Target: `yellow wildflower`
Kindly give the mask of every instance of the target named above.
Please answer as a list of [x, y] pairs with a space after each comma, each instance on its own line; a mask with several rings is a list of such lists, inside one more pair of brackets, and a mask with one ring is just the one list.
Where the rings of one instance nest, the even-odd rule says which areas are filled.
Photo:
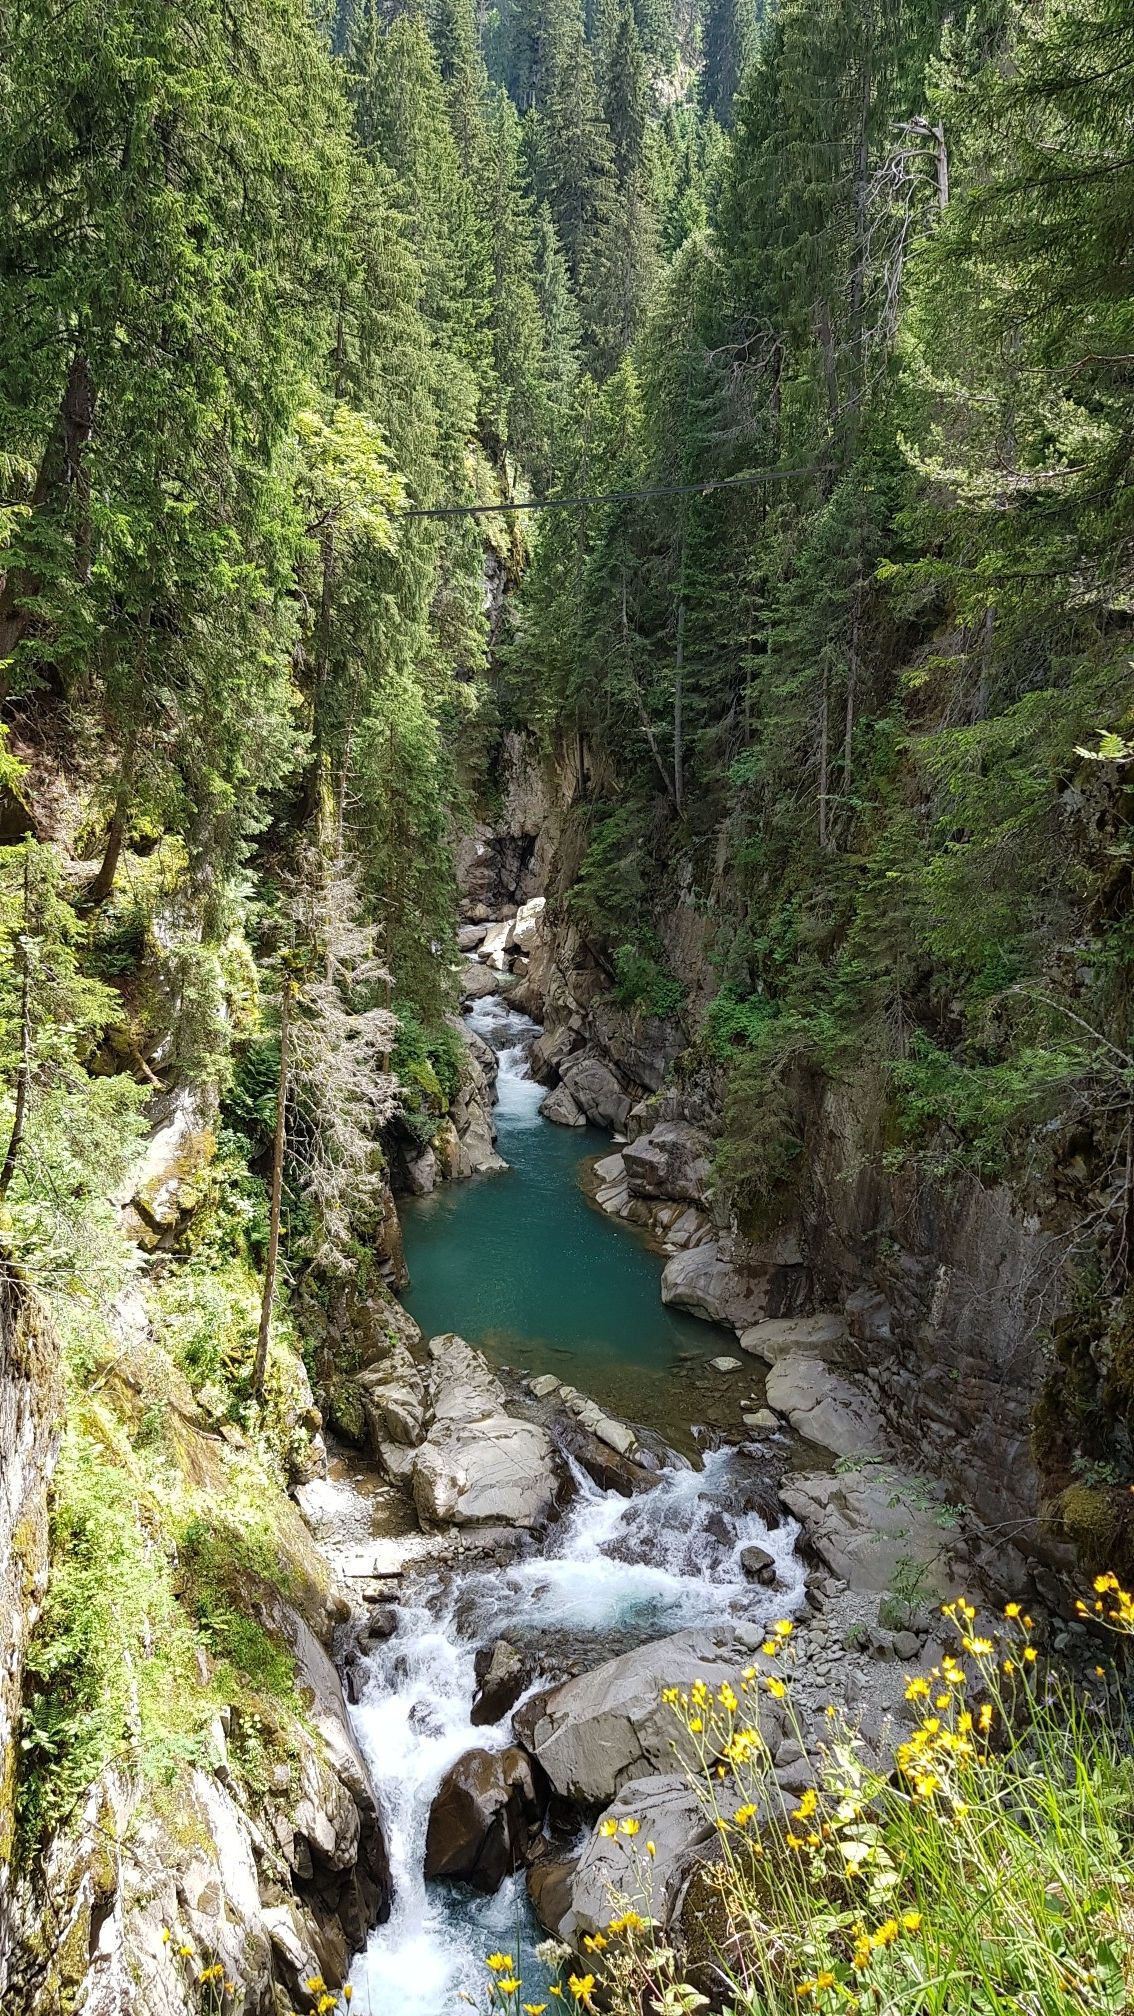
[[905, 1690], [905, 1699], [911, 1701], [929, 1697], [930, 1690], [928, 1681], [919, 1676], [910, 1679]]
[[817, 1796], [813, 1787], [808, 1787], [801, 1797], [800, 1804], [794, 1816], [796, 1820], [809, 1818], [815, 1811], [817, 1806]]
[[521, 1979], [512, 1974], [501, 1977], [498, 1981], [497, 1986], [502, 1994], [511, 1995], [518, 1991], [521, 1985]]
[[1005, 1606], [1004, 1614], [1007, 1619], [1016, 1619], [1020, 1617], [1021, 1611], [1021, 1605], [1017, 1602], [1011, 1602]]
[[584, 2002], [588, 2001], [593, 1991], [595, 1984], [595, 1977], [591, 1974], [587, 1974], [581, 1977], [576, 1975], [569, 1976], [568, 1985], [572, 1994], [576, 2000]]
[[1025, 1662], [1032, 1663], [1036, 1661], [1038, 1656], [1036, 1650], [1033, 1646], [1029, 1645], [1024, 1648], [1022, 1656]]
[[498, 1974], [509, 1973], [514, 1969], [515, 1963], [513, 1955], [501, 1953], [490, 1954], [485, 1963], [489, 1969]]
[[646, 1844], [646, 1851], [648, 1856], [652, 1858], [656, 1856], [656, 1845], [652, 1840], [648, 1840]]
[[309, 1993], [315, 1995], [323, 1991], [325, 1987], [325, 1982], [320, 1974], [307, 1979], [303, 1984]]
[[598, 1832], [605, 1837], [612, 1837], [618, 1833], [618, 1824], [616, 1820], [608, 1817], [603, 1819], [600, 1823]]
[[746, 1826], [756, 1815], [758, 1809], [755, 1804], [750, 1803], [741, 1806], [736, 1811], [734, 1816], [735, 1822], [741, 1826]]
[[700, 1733], [703, 1729], [703, 1722], [701, 1716], [694, 1716], [689, 1718], [688, 1725], [689, 1732], [695, 1734]]
[[534, 2003], [526, 2003], [522, 2006], [526, 2016], [543, 2016], [548, 2006], [546, 2003], [532, 2004]]
[[909, 1932], [915, 1932], [920, 1928], [922, 1921], [922, 1915], [919, 1911], [913, 1910], [902, 1915], [902, 1927]]
[[834, 1987], [836, 1982], [836, 1976], [826, 1969], [817, 1975], [815, 1985], [818, 1992]]
[[794, 1629], [794, 1624], [789, 1620], [783, 1619], [776, 1622], [773, 1627], [774, 1634], [783, 1641], [790, 1637]]
[[769, 1693], [776, 1698], [783, 1698], [786, 1693], [785, 1683], [781, 1680], [772, 1676], [768, 1676], [765, 1681], [765, 1685]]
[[640, 1823], [638, 1819], [633, 1817], [625, 1817], [620, 1823], [620, 1831], [625, 1835], [633, 1837], [640, 1831]]

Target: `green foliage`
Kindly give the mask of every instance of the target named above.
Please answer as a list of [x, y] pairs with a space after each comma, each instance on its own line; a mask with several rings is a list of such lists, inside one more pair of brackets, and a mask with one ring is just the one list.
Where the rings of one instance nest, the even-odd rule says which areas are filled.
[[640, 946], [623, 944], [616, 949], [614, 998], [620, 1006], [637, 1010], [662, 1019], [678, 1015], [684, 998], [684, 989], [675, 976], [666, 972], [651, 953]]
[[180, 1756], [193, 1756], [203, 1725], [196, 1687], [189, 1682], [192, 1640], [174, 1598], [170, 1556], [151, 1533], [152, 1510], [130, 1475], [112, 1458], [97, 1419], [88, 1426], [72, 1424], [65, 1434], [55, 1479], [51, 1537], [53, 1570], [44, 1606], [28, 1651], [26, 1708], [21, 1731], [21, 1828], [29, 1843], [61, 1819], [106, 1762], [126, 1747], [135, 1748], [143, 1770], [164, 1770]]

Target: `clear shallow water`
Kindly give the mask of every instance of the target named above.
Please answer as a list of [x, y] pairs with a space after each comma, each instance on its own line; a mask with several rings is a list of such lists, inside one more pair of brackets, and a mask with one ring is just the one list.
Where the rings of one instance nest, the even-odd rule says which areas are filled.
[[[565, 1129], [541, 1119], [537, 1109], [547, 1090], [528, 1077], [525, 1050], [537, 1027], [492, 996], [469, 1012], [468, 1023], [498, 1051], [497, 1148], [510, 1167], [503, 1173], [441, 1187], [429, 1196], [399, 1202], [411, 1285], [404, 1302], [428, 1336], [454, 1329], [498, 1361], [540, 1372], [553, 1370], [607, 1406], [667, 1433], [680, 1421], [705, 1418], [696, 1394], [723, 1397], [717, 1376], [704, 1371], [705, 1359], [736, 1348], [735, 1336], [661, 1304], [661, 1258], [628, 1226], [608, 1218], [589, 1202], [579, 1184], [581, 1165], [590, 1157], [612, 1151], [608, 1136], [594, 1129]], [[743, 1392], [750, 1396], [758, 1371], [754, 1365]]]

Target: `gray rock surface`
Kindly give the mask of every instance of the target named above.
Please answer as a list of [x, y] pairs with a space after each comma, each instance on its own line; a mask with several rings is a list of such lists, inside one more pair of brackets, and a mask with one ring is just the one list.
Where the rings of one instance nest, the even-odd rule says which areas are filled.
[[549, 1434], [540, 1424], [511, 1416], [505, 1409], [505, 1392], [480, 1355], [453, 1333], [430, 1340], [429, 1406], [432, 1418], [428, 1433], [418, 1448], [412, 1468], [412, 1496], [420, 1516], [431, 1522], [464, 1525], [486, 1522], [529, 1528], [542, 1524], [551, 1514], [562, 1479]]
[[706, 1241], [674, 1254], [667, 1262], [662, 1275], [662, 1300], [667, 1304], [683, 1307], [706, 1320], [742, 1333], [803, 1291], [803, 1271], [794, 1258], [781, 1262], [775, 1258], [775, 1248], [766, 1256], [747, 1252], [739, 1263], [722, 1239]]
[[586, 1124], [586, 1116], [566, 1085], [562, 1083], [546, 1094], [538, 1109], [543, 1117], [557, 1124], [569, 1127], [580, 1127]]
[[566, 1058], [560, 1066], [560, 1074], [572, 1097], [593, 1124], [621, 1131], [629, 1114], [631, 1101], [620, 1081], [608, 1064], [596, 1055], [586, 1053], [579, 1058]]
[[487, 1894], [496, 1890], [503, 1878], [524, 1860], [541, 1824], [541, 1808], [530, 1760], [521, 1749], [512, 1747], [499, 1752], [476, 1748], [463, 1754], [444, 1776], [430, 1810], [424, 1868], [427, 1879], [443, 1878], [465, 1882]]
[[[623, 1787], [601, 1817], [619, 1828], [612, 1836], [595, 1827], [570, 1878], [570, 1907], [561, 1919], [561, 1937], [575, 1944], [585, 1935], [603, 1931], [629, 1906], [664, 1930], [669, 1925], [695, 1854], [713, 1839], [715, 1831], [709, 1812], [684, 1774], [643, 1777]], [[630, 1836], [621, 1830], [622, 1820], [637, 1820], [639, 1830]], [[653, 1842], [654, 1854], [646, 1852], [645, 1842]]]
[[[628, 1780], [670, 1772], [691, 1758], [691, 1741], [673, 1709], [661, 1700], [662, 1690], [673, 1685], [686, 1691], [698, 1677], [715, 1690], [726, 1680], [739, 1689], [738, 1663], [731, 1650], [700, 1634], [685, 1631], [644, 1645], [571, 1680], [526, 1705], [516, 1715], [516, 1734], [533, 1752], [557, 1792], [587, 1806], [608, 1803]], [[761, 1726], [778, 1722], [774, 1702], [760, 1699]]]
[[964, 1591], [968, 1558], [964, 1536], [948, 1508], [934, 1498], [926, 1482], [889, 1464], [874, 1464], [841, 1474], [817, 1472], [789, 1474], [780, 1487], [781, 1502], [802, 1522], [808, 1541], [828, 1567], [855, 1592], [887, 1594], [903, 1583], [919, 1592], [921, 1600], [936, 1604]]
[[769, 1405], [787, 1418], [800, 1435], [839, 1456], [875, 1456], [886, 1449], [886, 1436], [880, 1412], [863, 1389], [823, 1360], [794, 1349], [776, 1360], [767, 1374], [766, 1391]]
[[679, 1121], [664, 1121], [627, 1144], [622, 1153], [631, 1193], [644, 1198], [675, 1200], [695, 1204], [704, 1203], [711, 1178], [709, 1137], [700, 1130]]
[[801, 1351], [808, 1355], [837, 1362], [841, 1357], [849, 1335], [847, 1322], [839, 1311], [764, 1320], [744, 1331], [739, 1338], [741, 1349], [772, 1364], [790, 1352]]

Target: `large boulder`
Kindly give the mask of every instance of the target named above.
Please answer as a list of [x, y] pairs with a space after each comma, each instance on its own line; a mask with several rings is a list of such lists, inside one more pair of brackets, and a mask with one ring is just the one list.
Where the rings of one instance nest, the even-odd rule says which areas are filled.
[[530, 1665], [522, 1653], [506, 1639], [500, 1638], [493, 1645], [480, 1648], [476, 1654], [474, 1664], [478, 1691], [471, 1710], [470, 1719], [474, 1726], [488, 1726], [497, 1723], [513, 1707], [528, 1684]]
[[[607, 1804], [627, 1781], [670, 1772], [693, 1761], [692, 1741], [675, 1711], [660, 1697], [669, 1686], [686, 1691], [699, 1678], [715, 1692], [725, 1680], [740, 1692], [736, 1658], [722, 1647], [692, 1632], [684, 1632], [641, 1646], [565, 1683], [522, 1707], [515, 1719], [516, 1734], [535, 1755], [557, 1793], [587, 1807]], [[758, 1707], [761, 1725], [776, 1722], [779, 1712], [771, 1699], [762, 1696]]]
[[836, 1362], [841, 1358], [848, 1339], [848, 1322], [839, 1311], [762, 1320], [740, 1334], [740, 1347], [770, 1365], [790, 1352], [801, 1351], [811, 1356]]
[[460, 996], [462, 1003], [466, 1004], [498, 994], [506, 995], [514, 985], [511, 975], [478, 963], [474, 959], [463, 966], [460, 973]]
[[711, 1176], [709, 1138], [699, 1130], [679, 1121], [665, 1121], [627, 1144], [623, 1152], [623, 1162], [630, 1190], [637, 1197], [674, 1200], [695, 1204], [704, 1203]]
[[[715, 1835], [714, 1819], [691, 1779], [681, 1773], [639, 1779], [623, 1787], [601, 1817], [617, 1829], [612, 1833], [597, 1824], [570, 1876], [570, 1907], [560, 1918], [560, 1936], [576, 1945], [584, 1936], [606, 1931], [611, 1921], [630, 1906], [664, 1931], [671, 1920], [693, 1858]], [[623, 1820], [637, 1821], [637, 1830], [629, 1834], [621, 1829]]]
[[383, 1358], [360, 1374], [356, 1382], [372, 1444], [376, 1448], [391, 1443], [408, 1447], [414, 1447], [423, 1437], [426, 1405], [426, 1384], [423, 1370], [399, 1339]]
[[881, 1463], [845, 1473], [791, 1473], [780, 1486], [781, 1502], [801, 1521], [806, 1539], [828, 1568], [859, 1594], [906, 1593], [912, 1603], [942, 1601], [964, 1591], [969, 1559], [962, 1534], [947, 1506], [937, 1500], [924, 1480]]
[[538, 1110], [542, 1117], [556, 1124], [571, 1127], [580, 1127], [586, 1125], [586, 1116], [565, 1084], [560, 1084], [548, 1093], [541, 1102]]
[[452, 1333], [430, 1340], [429, 1351], [433, 1362], [429, 1382], [432, 1423], [414, 1459], [411, 1476], [412, 1497], [420, 1516], [431, 1523], [472, 1524], [490, 1522], [525, 1528], [541, 1525], [551, 1514], [562, 1484], [560, 1468], [548, 1431], [538, 1423], [513, 1417], [506, 1412], [504, 1391], [481, 1355]]
[[743, 1333], [768, 1316], [790, 1310], [806, 1294], [806, 1276], [797, 1248], [791, 1240], [774, 1243], [767, 1248], [735, 1250], [733, 1241], [709, 1240], [674, 1254], [667, 1262], [662, 1275], [662, 1301], [688, 1309], [692, 1314]]
[[541, 930], [546, 899], [542, 896], [533, 898], [519, 906], [514, 924], [513, 945], [522, 952], [531, 952]]
[[618, 1131], [623, 1129], [630, 1111], [631, 1101], [620, 1081], [607, 1063], [597, 1056], [584, 1053], [580, 1058], [566, 1058], [560, 1066], [560, 1075], [576, 1103], [592, 1123]]
[[568, 1025], [564, 1024], [552, 1029], [547, 1027], [532, 1045], [529, 1054], [529, 1069], [536, 1082], [547, 1084], [554, 1083], [565, 1061], [582, 1048], [582, 1036]]
[[505, 1877], [525, 1860], [542, 1822], [542, 1804], [529, 1758], [517, 1747], [500, 1751], [468, 1750], [447, 1772], [434, 1799], [429, 1818], [424, 1867], [426, 1877], [463, 1881], [484, 1892], [494, 1892]]
[[478, 952], [478, 958], [497, 972], [504, 970], [514, 941], [515, 928], [513, 920], [505, 920], [489, 924]]
[[790, 1351], [772, 1365], [767, 1375], [766, 1394], [769, 1406], [786, 1417], [798, 1434], [836, 1455], [866, 1457], [880, 1455], [887, 1447], [884, 1426], [879, 1410], [861, 1387], [817, 1357], [801, 1351]]

